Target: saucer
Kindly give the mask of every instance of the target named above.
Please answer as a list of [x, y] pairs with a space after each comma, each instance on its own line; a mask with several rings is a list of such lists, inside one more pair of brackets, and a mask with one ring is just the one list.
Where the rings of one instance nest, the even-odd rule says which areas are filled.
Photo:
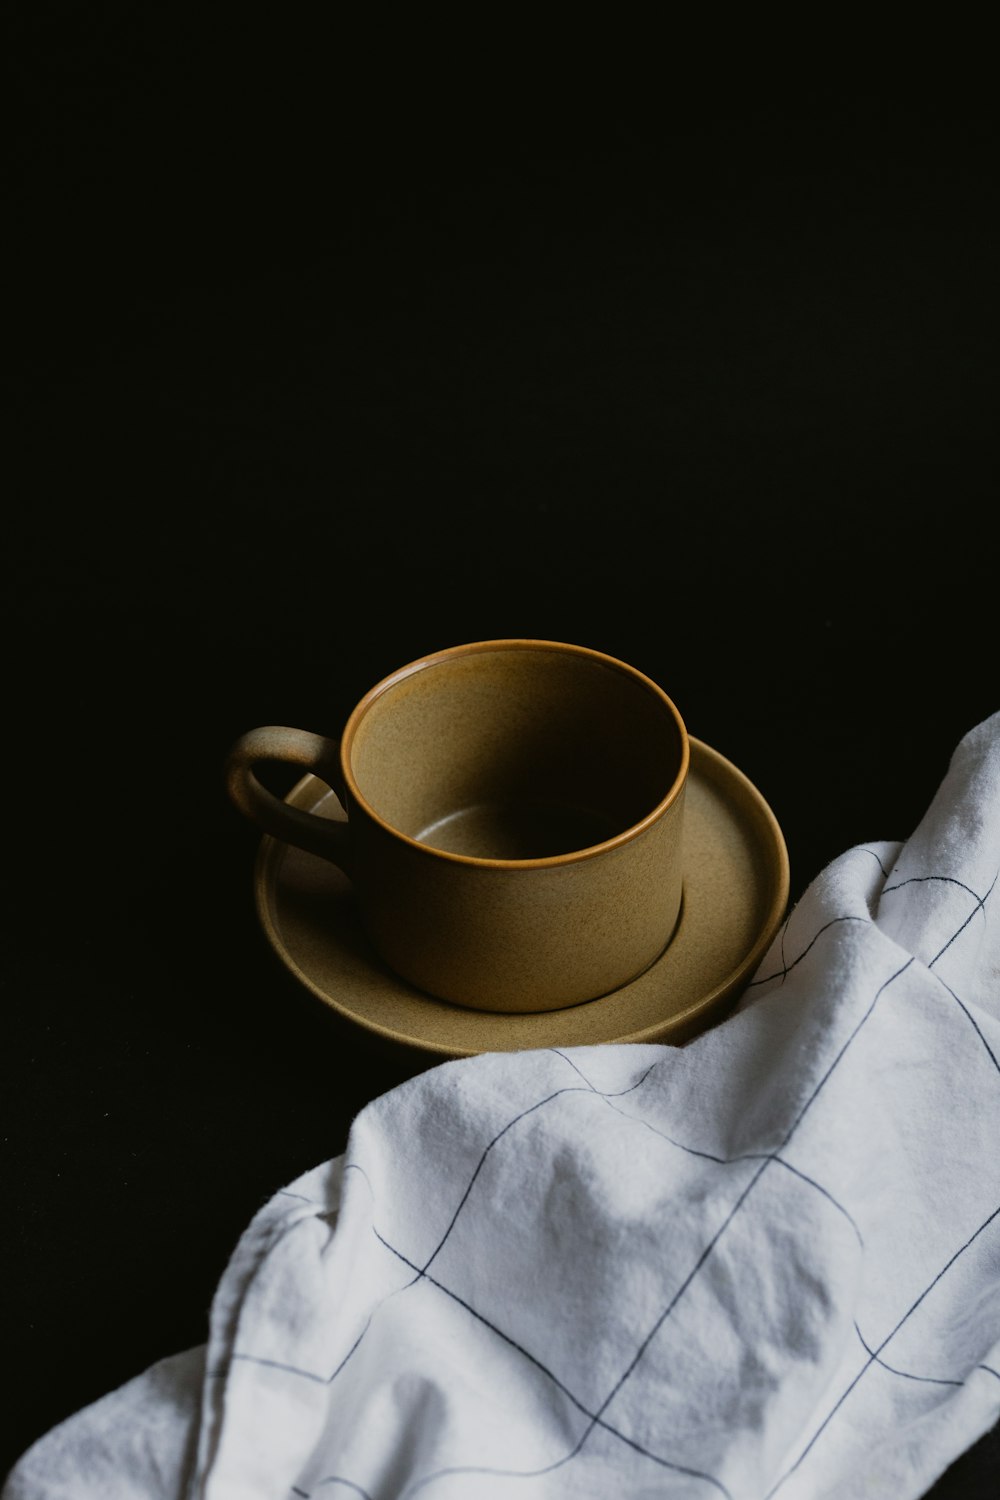
[[[693, 737], [685, 811], [685, 863], [682, 911], [675, 933], [662, 955], [636, 979], [609, 995], [565, 1009], [530, 1014], [501, 1014], [462, 1007], [427, 996], [390, 971], [376, 955], [361, 928], [347, 879], [334, 865], [268, 836], [262, 838], [255, 866], [255, 904], [265, 934], [280, 960], [298, 981], [341, 1016], [388, 1040], [448, 1058], [485, 1052], [622, 1042], [680, 1043], [720, 1018], [734, 1005], [784, 918], [789, 892], [789, 865], [785, 840], [772, 810], [747, 777], [720, 753]], [[307, 773], [284, 799], [298, 808], [334, 818], [344, 817], [339, 802], [323, 781]]]

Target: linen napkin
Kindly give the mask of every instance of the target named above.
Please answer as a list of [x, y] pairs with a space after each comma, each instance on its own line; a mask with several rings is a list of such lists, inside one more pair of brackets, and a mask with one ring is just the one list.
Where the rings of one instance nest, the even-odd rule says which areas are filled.
[[921, 823], [906, 841], [850, 847], [816, 877], [783, 926], [733, 1016], [683, 1048], [631, 1044], [486, 1055], [441, 1064], [375, 1100], [356, 1117], [344, 1154], [289, 1183], [249, 1223], [217, 1288], [205, 1345], [167, 1358], [45, 1435], [13, 1468], [2, 1499], [317, 1500], [352, 1494], [372, 1500], [667, 1496], [751, 1500], [919, 1496], [1000, 1414], [1000, 712], [963, 738]]

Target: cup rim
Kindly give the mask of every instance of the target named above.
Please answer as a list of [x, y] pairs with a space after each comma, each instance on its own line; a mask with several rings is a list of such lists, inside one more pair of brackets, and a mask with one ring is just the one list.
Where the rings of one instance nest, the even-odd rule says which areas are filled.
[[[508, 871], [564, 867], [599, 856], [633, 841], [658, 821], [679, 798], [687, 781], [690, 761], [690, 742], [686, 724], [674, 701], [652, 678], [627, 662], [594, 648], [560, 641], [514, 637], [469, 642], [429, 652], [392, 671], [369, 688], [350, 713], [340, 741], [340, 765], [345, 787], [364, 813], [387, 834], [427, 856], [462, 865]], [[468, 855], [440, 849], [409, 836], [382, 817], [359, 789], [350, 762], [350, 752], [357, 729], [373, 703], [388, 690], [415, 673], [447, 661], [487, 651], [545, 649], [580, 656], [622, 672], [649, 690], [666, 707], [678, 731], [681, 749], [680, 764], [671, 785], [657, 804], [641, 819], [606, 841], [556, 855], [526, 859], [505, 859]]]

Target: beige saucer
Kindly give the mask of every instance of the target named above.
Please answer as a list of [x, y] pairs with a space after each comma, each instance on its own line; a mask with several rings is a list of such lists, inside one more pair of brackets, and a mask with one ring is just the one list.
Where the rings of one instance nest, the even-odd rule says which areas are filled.
[[[281, 961], [302, 984], [341, 1015], [384, 1038], [447, 1058], [486, 1052], [617, 1042], [682, 1042], [722, 1017], [735, 1002], [764, 954], [785, 913], [790, 888], [786, 843], [771, 809], [747, 777], [719, 753], [692, 737], [685, 829], [684, 897], [679, 927], [661, 957], [637, 979], [608, 996], [561, 1010], [524, 1014], [502, 1014], [464, 1008], [426, 996], [385, 968], [360, 929], [347, 880], [333, 864], [267, 836], [262, 839], [255, 870], [256, 907], [265, 933]], [[343, 817], [340, 805], [324, 783], [308, 773], [285, 798], [293, 806], [331, 817]]]

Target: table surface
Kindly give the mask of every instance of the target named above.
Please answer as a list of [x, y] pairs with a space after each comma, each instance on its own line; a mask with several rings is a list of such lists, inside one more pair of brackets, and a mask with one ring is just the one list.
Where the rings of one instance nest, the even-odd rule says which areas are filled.
[[[17, 1379], [5, 1402], [0, 1471], [48, 1427], [166, 1354], [203, 1341], [210, 1298], [237, 1237], [260, 1203], [296, 1174], [342, 1150], [355, 1112], [429, 1059], [382, 1049], [326, 1011], [279, 965], [258, 927], [251, 887], [257, 836], [225, 799], [220, 771], [228, 745], [254, 724], [292, 724], [335, 735], [360, 693], [390, 669], [440, 646], [510, 635], [579, 641], [631, 661], [669, 689], [693, 733], [736, 762], [770, 801], [789, 845], [793, 901], [830, 858], [859, 840], [906, 838], [932, 797], [958, 738], [996, 709], [995, 556], [983, 523], [995, 505], [996, 309], [988, 138], [972, 109], [946, 119], [824, 95], [772, 113], [736, 99], [719, 106], [501, 131], [487, 109], [462, 133], [385, 101], [352, 136], [336, 129], [312, 94], [281, 96], [283, 128], [236, 85], [224, 103], [189, 66], [185, 111], [169, 111], [182, 48], [151, 64], [140, 30], [54, 37], [41, 21], [18, 36], [14, 330], [7, 347], [11, 511], [5, 521], [6, 889], [3, 903], [6, 1352]], [[1000, 1455], [994, 1431], [939, 1480], [935, 1500], [988, 1492]], [[240, 115], [239, 146], [225, 128], [229, 107]]]

